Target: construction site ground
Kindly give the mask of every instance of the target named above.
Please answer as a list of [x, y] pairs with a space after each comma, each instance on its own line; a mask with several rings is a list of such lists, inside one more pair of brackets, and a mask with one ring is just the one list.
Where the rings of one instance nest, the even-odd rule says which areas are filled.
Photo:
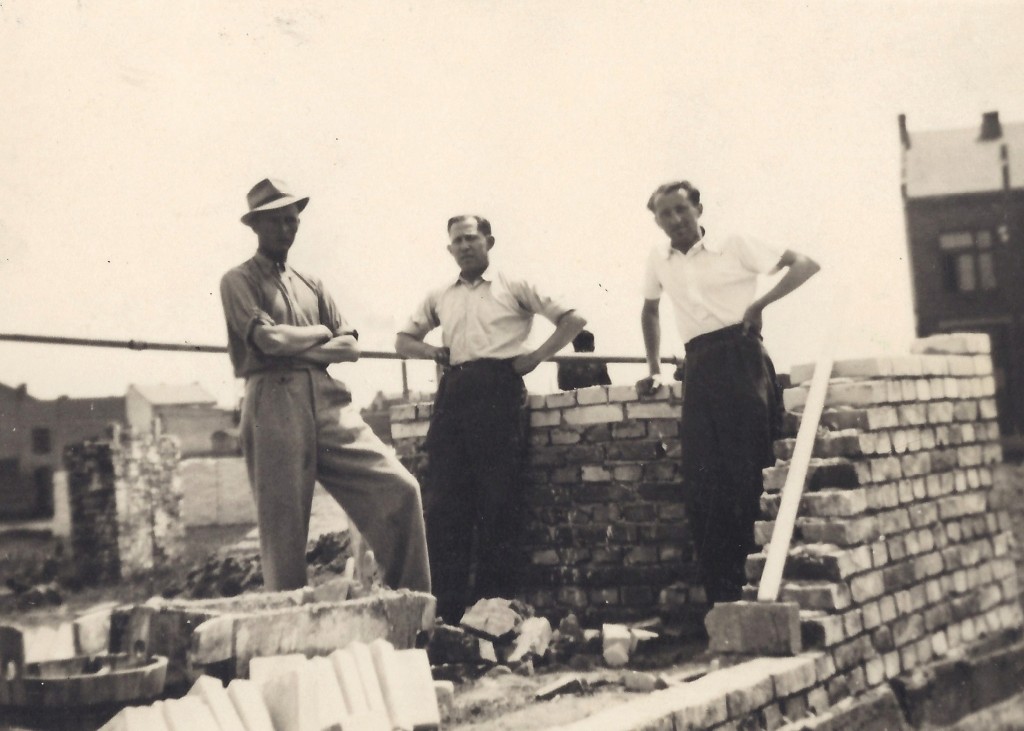
[[[604, 668], [599, 655], [593, 654], [570, 665], [539, 667], [532, 676], [500, 671], [475, 677], [467, 676], [457, 682], [453, 706], [445, 730], [527, 731], [550, 728], [592, 715], [604, 708], [634, 700], [642, 694], [626, 690], [621, 683], [625, 669]], [[61, 625], [95, 606], [116, 603], [141, 602], [173, 586], [182, 586], [189, 570], [228, 545], [239, 555], [259, 553], [252, 526], [222, 526], [191, 530], [187, 553], [178, 564], [165, 572], [140, 577], [117, 584], [63, 592], [60, 606], [26, 608], [7, 601], [0, 608], [0, 622], [13, 622], [31, 632], [33, 627]], [[708, 656], [704, 640], [659, 641], [635, 657], [629, 668], [676, 678], [694, 677], [714, 668], [714, 659]], [[998, 731], [1024, 729], [1024, 695], [1019, 695], [946, 727], [956, 731], [987, 729]], [[997, 471], [996, 495], [1007, 503], [1024, 499], [1024, 466], [1009, 463]], [[317, 502], [310, 540], [339, 527], [339, 517], [335, 505]], [[534, 699], [539, 688], [573, 676], [581, 678], [585, 691], [560, 694], [544, 702]], [[331, 571], [311, 571], [311, 584], [335, 577]], [[1019, 552], [1024, 544], [1024, 526], [1015, 526]], [[340, 526], [346, 527], [342, 514]]]

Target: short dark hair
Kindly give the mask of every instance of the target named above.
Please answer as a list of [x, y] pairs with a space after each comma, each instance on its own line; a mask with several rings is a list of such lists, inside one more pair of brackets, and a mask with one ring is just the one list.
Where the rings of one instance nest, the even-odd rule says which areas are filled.
[[595, 346], [595, 339], [594, 335], [591, 331], [584, 329], [579, 332], [574, 338], [572, 344], [575, 352], [590, 352], [594, 350]]
[[447, 226], [447, 231], [450, 233], [452, 227], [456, 224], [464, 221], [475, 220], [477, 225], [478, 232], [485, 236], [491, 236], [491, 225], [489, 221], [481, 216], [477, 215], [459, 215], [448, 219]]
[[685, 190], [688, 198], [694, 206], [700, 206], [700, 191], [692, 184], [689, 181], [684, 180], [674, 182], [666, 183], [658, 187], [651, 195], [647, 203], [647, 207], [651, 212], [655, 211], [657, 201], [661, 196], [681, 190]]

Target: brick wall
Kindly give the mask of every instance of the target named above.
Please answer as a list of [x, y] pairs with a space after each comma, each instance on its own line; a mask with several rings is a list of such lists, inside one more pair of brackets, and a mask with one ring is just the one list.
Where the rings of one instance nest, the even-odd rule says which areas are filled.
[[[543, 613], [556, 614], [572, 610], [591, 620], [648, 617], [657, 606], [660, 589], [673, 583], [676, 594], [700, 610], [704, 593], [697, 582], [684, 506], [685, 488], [680, 484], [678, 432], [682, 393], [679, 383], [641, 399], [632, 385], [601, 386], [529, 398], [529, 446], [525, 476], [528, 521], [523, 539], [530, 558], [525, 577], [524, 598]], [[430, 466], [422, 446], [429, 422], [430, 403], [398, 406], [391, 410], [392, 436], [401, 460], [422, 480]]]
[[172, 437], [162, 437], [156, 440], [148, 435], [134, 435], [128, 430], [116, 430], [112, 439], [105, 441], [89, 441], [68, 447], [64, 454], [71, 505], [71, 542], [77, 575], [86, 582], [110, 581], [163, 567], [181, 554], [184, 546], [184, 526], [181, 517], [182, 492], [177, 469], [180, 455], [177, 440]]
[[[950, 335], [916, 341], [914, 356], [836, 362], [779, 598], [799, 603], [805, 646], [824, 651], [833, 675], [822, 688], [838, 685], [853, 693], [882, 683], [1005, 632], [1018, 633], [1022, 625], [1010, 515], [992, 502], [993, 471], [1002, 462], [988, 336]], [[783, 440], [775, 444], [780, 463], [766, 471], [762, 508], [766, 518], [776, 515], [794, 441]], [[807, 397], [806, 385], [786, 391], [787, 408], [799, 410]], [[756, 583], [766, 558], [762, 552], [748, 559], [748, 577]], [[756, 526], [760, 544], [769, 542], [773, 523], [767, 519]], [[810, 368], [795, 368], [791, 374], [794, 384], [810, 379]]]

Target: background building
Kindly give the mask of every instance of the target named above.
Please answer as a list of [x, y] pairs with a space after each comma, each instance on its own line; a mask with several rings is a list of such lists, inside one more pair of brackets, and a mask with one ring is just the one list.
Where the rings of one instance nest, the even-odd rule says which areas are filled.
[[65, 446], [79, 441], [104, 437], [113, 423], [125, 424], [125, 397], [77, 398], [60, 397], [54, 400], [40, 400], [29, 395], [25, 384], [14, 388], [0, 384], [0, 518], [27, 519], [52, 517], [54, 509], [53, 474], [63, 468], [62, 460]]
[[905, 114], [898, 117], [902, 149], [902, 184], [917, 334], [921, 336], [950, 331], [979, 331], [991, 335], [1001, 429], [1009, 448], [1019, 450], [1024, 443], [1024, 254], [1024, 123], [1002, 124], [997, 111], [983, 113], [980, 125], [966, 129], [908, 132]]
[[230, 454], [239, 452], [236, 412], [217, 407], [215, 398], [198, 383], [184, 384], [130, 385], [125, 396], [128, 425], [135, 431], [155, 434], [171, 434], [179, 438], [182, 457], [215, 454]]

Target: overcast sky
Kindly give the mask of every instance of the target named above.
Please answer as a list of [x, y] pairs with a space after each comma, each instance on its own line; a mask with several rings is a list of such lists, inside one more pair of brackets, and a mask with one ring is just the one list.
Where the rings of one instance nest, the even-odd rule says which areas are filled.
[[[600, 353], [642, 355], [640, 277], [645, 253], [661, 236], [644, 206], [651, 188], [683, 176], [703, 188], [706, 228], [752, 234], [810, 255], [824, 266], [815, 281], [765, 312], [765, 339], [781, 369], [815, 358], [828, 331], [840, 356], [905, 350], [914, 330], [901, 201], [897, 115], [906, 112], [910, 130], [976, 126], [984, 111], [997, 110], [1005, 121], [1024, 121], [1024, 6], [1015, 2], [602, 2], [598, 0], [547, 2], [203, 2], [0, 0], [0, 332], [223, 344], [226, 340], [217, 284], [222, 273], [253, 253], [255, 236], [239, 222], [248, 188], [264, 176], [280, 177], [311, 198], [290, 261], [320, 275], [371, 350], [391, 350], [394, 334], [426, 291], [457, 271], [445, 248], [445, 220], [455, 213], [478, 212], [492, 219], [497, 240], [493, 260], [559, 291], [589, 319]], [[199, 382], [228, 403], [240, 393], [225, 356], [142, 353], [0, 343], [0, 381], [41, 397], [122, 394], [128, 383]], [[364, 403], [375, 391], [400, 389], [396, 362], [333, 366]], [[682, 351], [667, 304], [662, 347], [665, 354]], [[554, 367], [546, 366], [528, 382], [534, 391], [553, 389]], [[430, 367], [413, 368], [413, 387], [429, 388]], [[618, 369], [612, 376], [631, 381], [642, 372]]]

